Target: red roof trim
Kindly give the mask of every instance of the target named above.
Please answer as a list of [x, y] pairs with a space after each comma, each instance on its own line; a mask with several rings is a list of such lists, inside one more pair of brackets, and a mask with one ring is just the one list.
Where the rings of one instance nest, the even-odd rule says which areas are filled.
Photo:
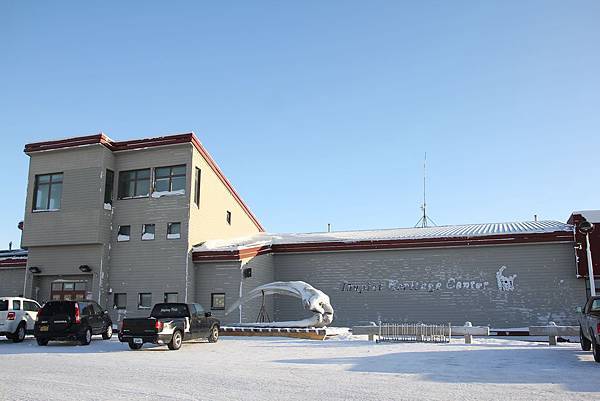
[[552, 233], [526, 234], [505, 236], [501, 235], [463, 238], [436, 238], [401, 240], [362, 241], [352, 242], [324, 242], [312, 243], [278, 244], [248, 248], [232, 251], [201, 251], [193, 253], [193, 262], [212, 261], [239, 260], [243, 258], [269, 253], [290, 253], [313, 252], [340, 251], [367, 250], [405, 249], [414, 248], [455, 247], [535, 243], [550, 242], [572, 242], [574, 239], [572, 234], [563, 232]]
[[25, 267], [27, 263], [27, 259], [25, 258], [9, 258], [11, 259], [6, 259], [0, 260], [0, 267]]
[[108, 137], [102, 133], [99, 134], [44, 142], [32, 143], [25, 145], [25, 153], [67, 148], [95, 144], [101, 144], [113, 151], [122, 151], [145, 148], [178, 144], [191, 143], [199, 152], [245, 212], [261, 233], [265, 231], [263, 227], [258, 220], [250, 210], [225, 176], [214, 160], [193, 133], [178, 134], [160, 137], [150, 138], [117, 142], [113, 141]]

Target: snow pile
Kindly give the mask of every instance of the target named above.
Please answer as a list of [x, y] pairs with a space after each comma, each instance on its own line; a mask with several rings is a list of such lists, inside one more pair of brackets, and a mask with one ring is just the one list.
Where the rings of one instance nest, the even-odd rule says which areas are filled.
[[181, 190], [169, 191], [158, 191], [152, 192], [151, 197], [154, 198], [159, 198], [165, 196], [185, 195], [185, 191], [186, 190], [182, 189]]
[[117, 241], [119, 242], [128, 241], [130, 240], [130, 236], [129, 235], [119, 234], [117, 237]]

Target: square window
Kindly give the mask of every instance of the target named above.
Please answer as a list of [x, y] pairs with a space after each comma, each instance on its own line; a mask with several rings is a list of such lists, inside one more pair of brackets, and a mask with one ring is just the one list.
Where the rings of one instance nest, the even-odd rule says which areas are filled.
[[118, 234], [117, 236], [117, 240], [118, 242], [129, 241], [130, 239], [130, 227], [129, 225], [125, 225], [123, 226], [119, 226]]
[[74, 290], [75, 284], [74, 282], [65, 282], [63, 285], [64, 292], [65, 291], [70, 291]]
[[86, 289], [86, 283], [84, 282], [76, 282], [78, 283], [74, 283], [74, 289], [77, 291], [85, 291]]
[[230, 224], [231, 226], [232, 215], [230, 211], [227, 211], [226, 214], [226, 220], [229, 226]]
[[139, 293], [138, 300], [138, 309], [147, 309], [151, 308], [152, 304], [152, 294], [150, 293]]
[[114, 309], [126, 309], [127, 303], [127, 294], [125, 293], [115, 293], [114, 295], [114, 299], [113, 306], [114, 304]]
[[155, 238], [155, 224], [144, 224], [142, 227], [142, 235], [141, 239], [144, 241], [149, 240], [154, 240]]
[[167, 303], [177, 303], [178, 301], [178, 293], [176, 292], [172, 293], [165, 293], [164, 296], [164, 302]]
[[[180, 165], [178, 166], [174, 166], [155, 168], [154, 171], [154, 191], [164, 193], [172, 193], [174, 192], [178, 194], [185, 192], [186, 180], [186, 165]], [[153, 195], [153, 197], [157, 197], [161, 195]]]
[[168, 223], [167, 230], [167, 239], [179, 239], [181, 236], [181, 224], [178, 222], [174, 222], [172, 223]]
[[62, 283], [60, 282], [56, 282], [51, 284], [51, 290], [54, 291], [62, 291]]
[[137, 170], [123, 171], [119, 172], [118, 195], [118, 199], [123, 199], [137, 197], [144, 197], [149, 196], [150, 182], [150, 169], [141, 169]]
[[212, 293], [211, 296], [211, 309], [216, 310], [224, 310], [225, 308], [225, 293]]

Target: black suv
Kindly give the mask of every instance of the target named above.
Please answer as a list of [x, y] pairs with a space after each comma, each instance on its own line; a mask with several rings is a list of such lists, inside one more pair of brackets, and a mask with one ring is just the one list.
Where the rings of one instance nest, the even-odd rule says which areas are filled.
[[107, 311], [103, 310], [95, 301], [49, 301], [39, 310], [34, 328], [34, 335], [39, 346], [46, 346], [50, 340], [74, 340], [78, 341], [83, 345], [89, 345], [91, 341], [92, 335], [101, 334], [103, 339], [111, 339], [113, 332], [112, 323]]

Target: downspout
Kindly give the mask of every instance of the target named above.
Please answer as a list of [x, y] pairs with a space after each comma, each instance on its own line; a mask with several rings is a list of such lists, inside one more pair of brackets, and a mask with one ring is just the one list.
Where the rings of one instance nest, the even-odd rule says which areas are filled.
[[101, 304], [101, 297], [103, 285], [103, 261], [104, 249], [104, 245], [103, 243], [102, 248], [100, 263], [99, 281], [98, 296], [98, 304]]

